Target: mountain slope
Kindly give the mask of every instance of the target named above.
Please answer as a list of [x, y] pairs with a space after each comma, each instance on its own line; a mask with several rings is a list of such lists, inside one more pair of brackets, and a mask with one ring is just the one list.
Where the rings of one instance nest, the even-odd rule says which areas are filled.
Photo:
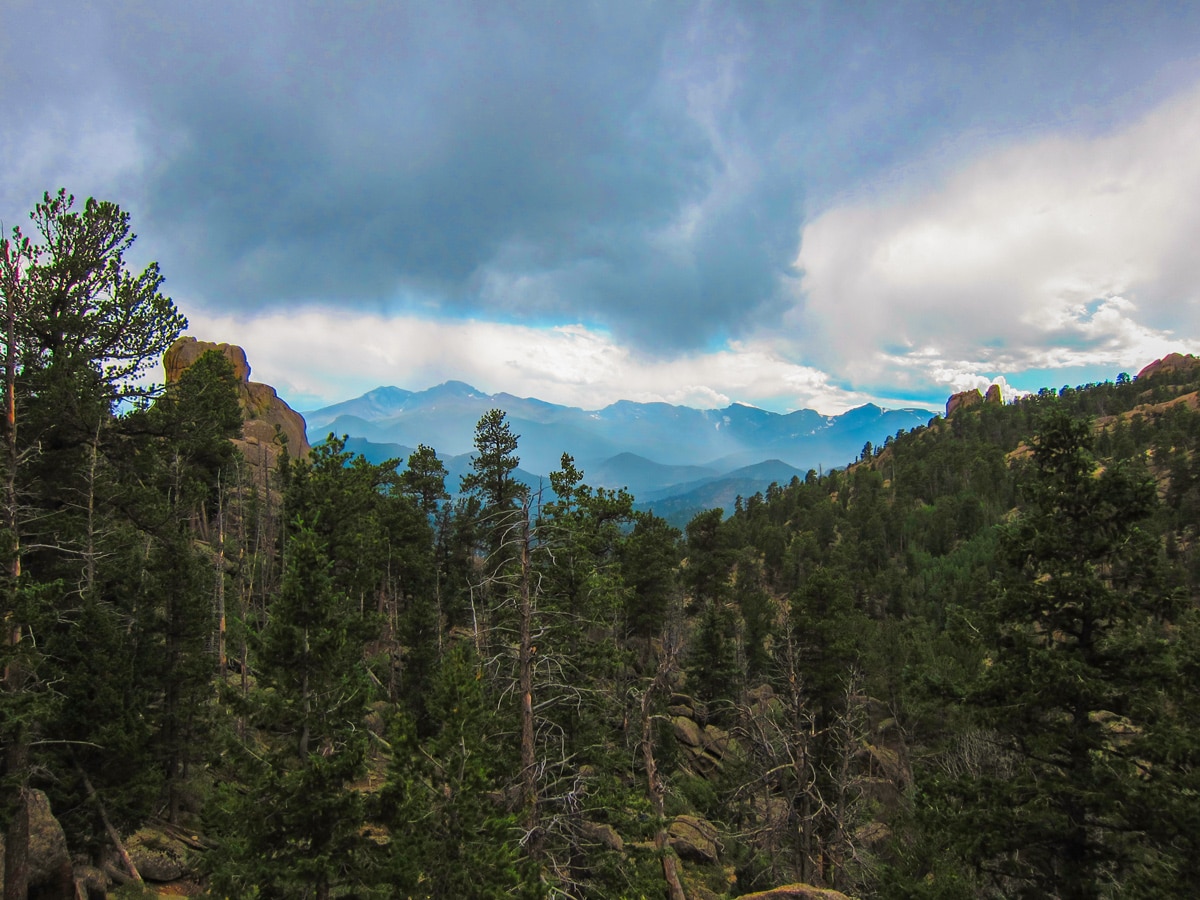
[[890, 434], [924, 425], [930, 412], [917, 409], [884, 410], [871, 404], [834, 417], [807, 410], [779, 414], [742, 404], [707, 411], [669, 404], [620, 401], [599, 410], [590, 411], [502, 393], [489, 395], [461, 382], [448, 382], [425, 391], [410, 392], [395, 388], [378, 388], [359, 398], [305, 413], [314, 441], [331, 431], [385, 444], [432, 445], [444, 458], [472, 452], [475, 422], [491, 408], [504, 409], [513, 432], [520, 436], [518, 454], [526, 471], [547, 473], [558, 468], [562, 453], [570, 453], [599, 487], [629, 487], [636, 494], [661, 491], [669, 486], [727, 474], [772, 458], [801, 472], [843, 465], [857, 456], [866, 442], [879, 443]]

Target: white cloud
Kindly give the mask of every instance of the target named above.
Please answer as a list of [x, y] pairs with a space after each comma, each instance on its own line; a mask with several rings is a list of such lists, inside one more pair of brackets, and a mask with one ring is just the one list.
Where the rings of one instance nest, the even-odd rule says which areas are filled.
[[376, 386], [388, 384], [419, 390], [450, 379], [467, 381], [482, 390], [528, 396], [594, 410], [621, 399], [716, 408], [738, 399], [781, 411], [809, 407], [833, 414], [877, 398], [841, 390], [819, 371], [789, 362], [764, 344], [737, 343], [719, 351], [660, 359], [645, 357], [582, 325], [541, 328], [474, 320], [446, 321], [415, 317], [389, 317], [315, 308], [250, 316], [186, 309], [191, 323], [189, 333], [199, 339], [237, 343], [246, 350], [254, 379], [272, 384], [297, 408], [312, 408], [356, 396]]
[[1200, 87], [1175, 98], [1117, 132], [1099, 137], [1047, 136], [995, 150], [924, 190], [898, 189], [884, 198], [830, 209], [804, 227], [797, 264], [804, 270], [802, 297], [788, 319], [803, 358], [826, 367], [849, 384], [941, 385], [957, 389], [984, 373], [1084, 365], [1137, 367], [1172, 350], [1200, 350], [1200, 256], [1194, 249], [1200, 226]]

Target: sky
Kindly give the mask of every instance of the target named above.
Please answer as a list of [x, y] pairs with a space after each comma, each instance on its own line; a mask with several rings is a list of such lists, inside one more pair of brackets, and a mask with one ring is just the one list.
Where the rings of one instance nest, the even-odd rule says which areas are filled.
[[950, 393], [1000, 382], [1008, 393], [1111, 379], [1171, 352], [1200, 352], [1200, 5], [1192, 2], [652, 2], [368, 2], [0, 0], [0, 223], [11, 230], [49, 189], [115, 201], [130, 213], [138, 239], [130, 258], [138, 269], [155, 259], [194, 337], [243, 345], [254, 372], [299, 410], [320, 407], [386, 384], [418, 391], [450, 379], [590, 410], [624, 398], [714, 408], [742, 401], [779, 412], [808, 407], [832, 414], [863, 403], [940, 408]]

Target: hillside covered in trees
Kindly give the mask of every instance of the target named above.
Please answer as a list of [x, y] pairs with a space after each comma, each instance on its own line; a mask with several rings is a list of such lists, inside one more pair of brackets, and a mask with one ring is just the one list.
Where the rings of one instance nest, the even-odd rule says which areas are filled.
[[[429, 447], [379, 465], [351, 455], [334, 434], [305, 455], [277, 445], [267, 467], [235, 443], [250, 415], [239, 375], [221, 353], [202, 354], [160, 391], [145, 391], [136, 377], [175, 342], [184, 326], [153, 267], [137, 277], [123, 267], [129, 219], [114, 206], [90, 201], [79, 211], [60, 193], [35, 210], [32, 240], [4, 240], [1, 257], [6, 408], [3, 439], [3, 799], [5, 899], [139, 893], [138, 879], [187, 893], [243, 898], [734, 897], [800, 883], [853, 896], [906, 898], [1188, 896], [1199, 879], [1197, 587], [1200, 582], [1200, 364], [1180, 357], [1136, 377], [966, 407], [872, 447], [845, 470], [799, 478], [694, 517], [681, 532], [619, 490], [594, 488], [568, 455], [540, 493], [514, 480], [521, 444], [501, 409], [477, 421], [474, 465], [451, 504], [442, 463]], [[46, 801], [63, 830], [56, 868], [39, 859]]]

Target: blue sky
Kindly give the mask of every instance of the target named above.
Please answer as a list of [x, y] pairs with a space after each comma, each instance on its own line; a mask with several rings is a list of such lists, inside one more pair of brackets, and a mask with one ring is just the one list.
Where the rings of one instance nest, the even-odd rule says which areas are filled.
[[45, 189], [115, 200], [133, 214], [139, 261], [157, 260], [196, 337], [243, 344], [255, 371], [300, 409], [348, 398], [383, 383], [419, 390], [447, 379], [593, 409], [622, 398], [712, 406], [744, 401], [779, 411], [807, 407], [833, 413], [864, 402], [939, 407], [950, 392], [997, 381], [1025, 390], [1114, 377], [1170, 352], [1200, 349], [1200, 5], [1192, 3], [755, 3], [553, 2], [531, 3], [72, 2], [0, 0], [0, 221], [18, 225]]

